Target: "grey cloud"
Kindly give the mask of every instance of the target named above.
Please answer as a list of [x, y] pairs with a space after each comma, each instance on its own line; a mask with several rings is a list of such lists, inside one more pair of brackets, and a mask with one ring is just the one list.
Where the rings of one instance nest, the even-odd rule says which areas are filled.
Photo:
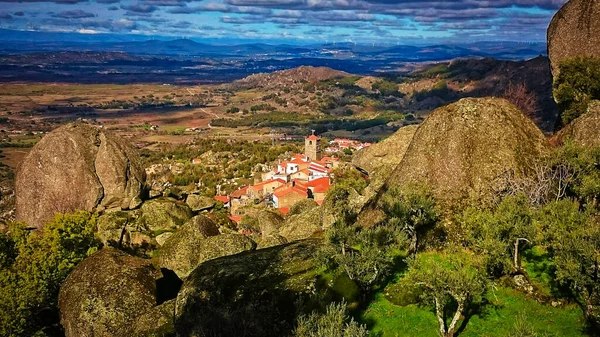
[[69, 11], [65, 11], [53, 14], [51, 16], [56, 18], [73, 19], [91, 18], [96, 16], [95, 14], [81, 10], [73, 10]]
[[131, 12], [142, 13], [150, 13], [155, 11], [159, 8], [155, 7], [157, 6], [146, 4], [141, 3], [137, 2], [139, 3], [134, 3], [130, 5], [122, 5], [121, 8]]

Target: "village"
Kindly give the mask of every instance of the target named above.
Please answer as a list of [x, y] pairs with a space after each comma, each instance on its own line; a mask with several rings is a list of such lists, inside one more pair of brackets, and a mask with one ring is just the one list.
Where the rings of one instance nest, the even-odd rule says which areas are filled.
[[325, 150], [325, 156], [321, 152], [321, 137], [315, 135], [314, 130], [311, 135], [304, 138], [304, 154], [295, 154], [286, 160], [280, 161], [275, 165], [269, 166], [270, 170], [256, 175], [254, 185], [241, 187], [228, 195], [218, 195], [213, 198], [222, 203], [230, 212], [230, 218], [234, 223], [239, 223], [245, 214], [248, 206], [261, 204], [266, 207], [278, 210], [284, 217], [296, 202], [306, 199], [313, 199], [317, 204], [321, 205], [334, 182], [332, 171], [340, 166], [340, 159], [334, 154], [344, 150], [352, 151], [371, 146], [371, 143], [362, 143], [358, 141], [342, 138], [337, 138], [329, 142], [328, 146]]

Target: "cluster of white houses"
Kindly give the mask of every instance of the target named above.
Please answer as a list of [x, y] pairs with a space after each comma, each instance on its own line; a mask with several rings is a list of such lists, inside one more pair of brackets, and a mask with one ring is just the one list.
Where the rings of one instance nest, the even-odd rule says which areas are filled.
[[362, 149], [368, 147], [372, 146], [372, 143], [366, 142], [362, 142], [345, 138], [335, 138], [334, 140], [330, 141], [329, 146], [325, 150], [325, 152], [330, 153], [335, 153], [349, 149], [357, 151]]
[[250, 186], [246, 186], [235, 191], [228, 196], [216, 196], [215, 198], [230, 207], [232, 220], [239, 221], [243, 213], [243, 206], [253, 204], [257, 199], [266, 202], [275, 208], [286, 214], [294, 203], [304, 199], [311, 198], [320, 204], [323, 200], [332, 183], [330, 175], [331, 171], [339, 165], [338, 159], [333, 157], [321, 156], [319, 149], [320, 138], [314, 134], [305, 138], [305, 153], [292, 156], [289, 160], [280, 162], [268, 172], [262, 172], [260, 182]]

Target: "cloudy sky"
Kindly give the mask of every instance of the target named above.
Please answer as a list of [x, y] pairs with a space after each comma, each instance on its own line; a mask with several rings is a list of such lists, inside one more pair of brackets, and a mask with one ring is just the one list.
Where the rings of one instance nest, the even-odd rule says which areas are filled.
[[199, 38], [239, 38], [277, 40], [285, 39], [309, 42], [377, 42], [400, 43], [408, 41], [452, 41], [456, 42], [489, 41], [544, 41], [547, 26], [551, 18], [566, 0], [457, 0], [450, 1], [417, 0], [57, 0], [53, 1], [29, 0], [0, 0], [0, 28], [6, 29], [62, 32], [135, 34]]

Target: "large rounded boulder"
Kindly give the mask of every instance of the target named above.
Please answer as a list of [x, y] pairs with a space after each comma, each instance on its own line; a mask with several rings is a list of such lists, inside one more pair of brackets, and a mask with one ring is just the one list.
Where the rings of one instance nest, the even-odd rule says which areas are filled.
[[325, 297], [328, 291], [320, 290], [318, 280], [320, 269], [319, 264], [314, 260], [315, 251], [319, 249], [320, 240], [307, 240], [294, 243], [221, 258], [205, 262], [195, 269], [185, 281], [177, 297], [175, 313], [175, 328], [179, 336], [254, 336], [275, 337], [291, 335], [297, 316], [311, 310], [311, 294], [318, 293]]
[[22, 162], [17, 173], [15, 186], [16, 192], [16, 219], [32, 226], [40, 227], [57, 213], [72, 212], [78, 210], [94, 211], [98, 209], [111, 208], [129, 209], [140, 206], [145, 174], [139, 155], [133, 147], [120, 138], [94, 126], [82, 123], [72, 123], [59, 128], [49, 133], [36, 144]]
[[560, 64], [564, 61], [579, 56], [589, 56], [600, 57], [600, 1], [596, 0], [570, 0], [555, 14], [549, 26], [547, 34], [548, 50], [548, 55], [551, 62], [552, 72], [555, 78], [558, 76]]
[[182, 279], [186, 277], [200, 264], [205, 261], [223, 256], [232, 255], [245, 251], [255, 249], [255, 244], [251, 239], [239, 234], [226, 234], [220, 235], [219, 230], [212, 220], [206, 217], [200, 215], [193, 218], [185, 224], [176, 232], [166, 240], [159, 251], [159, 262], [160, 266], [174, 271]]
[[155, 308], [157, 304], [156, 291], [156, 277], [158, 273], [152, 266], [149, 261], [127, 255], [113, 248], [106, 248], [88, 257], [77, 266], [66, 279], [60, 290], [59, 297], [59, 303], [61, 322], [67, 337], [91, 336], [128, 336], [128, 330], [136, 322], [137, 317]]
[[418, 183], [428, 185], [439, 200], [452, 201], [465, 198], [485, 200], [506, 187], [508, 175], [518, 177], [528, 173], [533, 163], [546, 150], [547, 142], [544, 136], [534, 123], [517, 108], [506, 100], [493, 98], [468, 98], [433, 111], [417, 130], [402, 160], [388, 180], [387, 185], [408, 189]]
[[559, 132], [557, 136], [562, 143], [569, 140], [580, 145], [592, 147], [593, 146], [600, 146], [600, 101], [592, 101], [588, 107], [588, 111], [576, 119]]
[[376, 144], [356, 152], [353, 156], [352, 163], [363, 170], [367, 171], [371, 180], [377, 179], [386, 180], [392, 172], [401, 161], [418, 127], [417, 125], [409, 125], [401, 128], [391, 136]]
[[144, 202], [141, 208], [140, 224], [148, 231], [158, 235], [163, 232], [176, 230], [180, 226], [192, 218], [193, 214], [189, 206], [186, 204], [169, 197], [162, 197]]

